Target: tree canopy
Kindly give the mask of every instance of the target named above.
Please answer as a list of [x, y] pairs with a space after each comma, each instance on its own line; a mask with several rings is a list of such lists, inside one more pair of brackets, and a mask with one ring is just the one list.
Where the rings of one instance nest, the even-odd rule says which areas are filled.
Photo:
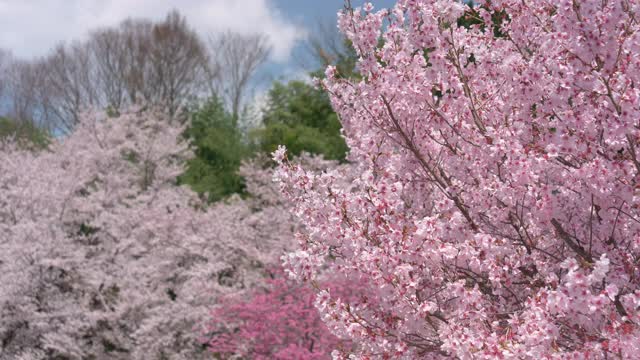
[[254, 134], [259, 150], [266, 153], [274, 152], [278, 145], [285, 144], [292, 154], [297, 155], [303, 152], [323, 155], [328, 159], [344, 160], [346, 155], [347, 147], [341, 135], [341, 126], [337, 116], [332, 107], [328, 97], [324, 91], [301, 81], [292, 81], [286, 84], [275, 83], [269, 92], [267, 104], [264, 110], [263, 118], [264, 128], [257, 130]]
[[195, 153], [195, 158], [189, 160], [184, 174], [180, 176], [180, 181], [189, 185], [195, 191], [201, 194], [207, 194], [208, 201], [216, 201], [234, 193], [242, 193], [244, 189], [243, 178], [237, 173], [243, 159], [247, 158], [250, 154], [248, 145], [236, 123], [233, 115], [227, 111], [221, 101], [213, 96], [204, 104], [195, 108], [190, 114], [190, 123], [184, 135], [192, 141]]
[[[359, 344], [356, 352], [339, 352], [338, 358], [426, 359], [637, 358], [640, 353], [640, 161], [640, 106], [640, 30], [638, 1], [487, 1], [473, 10], [464, 3], [447, 0], [399, 0], [393, 9], [374, 10], [371, 4], [339, 13], [338, 25], [357, 50], [359, 78], [345, 78], [331, 65], [323, 82], [338, 113], [349, 145], [350, 171], [313, 172], [291, 162], [284, 146], [274, 153], [283, 195], [296, 204], [295, 213], [304, 224], [300, 249], [285, 259], [295, 278], [315, 284], [320, 273], [338, 273], [367, 283], [358, 298], [347, 302], [327, 288], [315, 303], [334, 332]], [[346, 184], [341, 181], [350, 174], [355, 179]]]

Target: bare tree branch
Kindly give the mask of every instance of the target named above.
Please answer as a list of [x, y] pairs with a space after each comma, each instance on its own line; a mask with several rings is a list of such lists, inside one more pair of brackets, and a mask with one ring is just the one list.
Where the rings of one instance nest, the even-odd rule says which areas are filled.
[[226, 32], [211, 38], [209, 42], [212, 63], [211, 68], [217, 70], [219, 82], [217, 87], [218, 91], [230, 105], [236, 127], [247, 89], [259, 66], [265, 62], [271, 52], [271, 48], [266, 37], [258, 34], [246, 35], [230, 32]]

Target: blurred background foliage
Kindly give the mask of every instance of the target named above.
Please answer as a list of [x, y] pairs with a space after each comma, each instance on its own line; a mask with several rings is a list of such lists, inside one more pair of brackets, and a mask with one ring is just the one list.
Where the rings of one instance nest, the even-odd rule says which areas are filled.
[[46, 148], [52, 139], [63, 137], [73, 131], [82, 112], [91, 109], [104, 110], [109, 118], [132, 106], [152, 107], [168, 114], [171, 120], [187, 124], [184, 138], [191, 142], [195, 157], [188, 162], [186, 171], [178, 178], [178, 183], [187, 185], [211, 202], [219, 201], [232, 194], [246, 196], [244, 180], [237, 172], [243, 161], [261, 155], [268, 155], [284, 144], [293, 158], [305, 152], [342, 162], [346, 161], [348, 149], [341, 132], [340, 120], [333, 110], [328, 94], [312, 79], [322, 79], [327, 65], [335, 66], [339, 75], [346, 78], [359, 78], [356, 68], [357, 56], [350, 43], [337, 32], [334, 20], [318, 21], [303, 45], [299, 66], [303, 71], [290, 78], [275, 79], [269, 83], [259, 80], [261, 68], [268, 61], [272, 48], [266, 38], [259, 34], [222, 33], [208, 39], [201, 37], [178, 11], [172, 11], [164, 19], [156, 20], [128, 18], [116, 26], [94, 29], [84, 40], [59, 44], [44, 58], [29, 60], [16, 58], [9, 52], [0, 49], [0, 139], [17, 139], [20, 144], [38, 149]]
[[[335, 66], [339, 77], [358, 80], [357, 55], [350, 42], [337, 32], [334, 21], [318, 21], [306, 40], [300, 64], [305, 73], [292, 79], [276, 79], [265, 88], [256, 78], [272, 49], [262, 35], [244, 35], [227, 32], [207, 40], [200, 37], [178, 11], [172, 11], [163, 21], [154, 22], [143, 19], [127, 19], [116, 27], [99, 29], [91, 33], [86, 41], [56, 47], [49, 56], [34, 63], [12, 58], [9, 52], [0, 51], [0, 103], [9, 112], [0, 119], [0, 139], [15, 138], [21, 143], [39, 149], [45, 148], [51, 139], [66, 134], [74, 125], [79, 112], [86, 108], [103, 108], [110, 114], [117, 114], [121, 109], [137, 103], [163, 108], [173, 119], [189, 123], [183, 136], [192, 143], [195, 156], [177, 182], [188, 185], [212, 203], [233, 194], [246, 195], [244, 182], [238, 171], [242, 161], [260, 155], [268, 155], [280, 145], [286, 146], [291, 157], [306, 152], [342, 162], [346, 161], [348, 149], [341, 132], [340, 120], [333, 110], [328, 94], [311, 79], [323, 79], [326, 66]], [[500, 24], [510, 21], [504, 12], [492, 13], [493, 29], [485, 29], [477, 9], [472, 5], [457, 21], [457, 25], [467, 27], [480, 26], [483, 31], [492, 31], [495, 37], [501, 37]], [[131, 54], [135, 54], [136, 62], [131, 64]], [[428, 58], [429, 49], [424, 49], [424, 56]], [[66, 89], [62, 95], [54, 89]], [[475, 63], [472, 53], [468, 61]]]

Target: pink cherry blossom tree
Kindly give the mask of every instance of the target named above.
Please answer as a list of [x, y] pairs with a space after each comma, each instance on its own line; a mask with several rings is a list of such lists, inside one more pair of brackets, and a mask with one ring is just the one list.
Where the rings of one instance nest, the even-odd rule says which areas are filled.
[[[507, 0], [477, 1], [477, 25], [458, 26], [456, 20], [470, 10], [469, 5], [447, 0], [399, 0], [391, 10], [374, 11], [370, 3], [358, 9], [348, 8], [339, 15], [339, 27], [352, 42], [360, 58], [358, 65], [362, 80], [348, 80], [329, 67], [324, 85], [344, 126], [356, 180], [348, 184], [339, 183], [345, 174], [332, 171], [319, 174], [288, 162], [283, 148], [273, 154], [281, 164], [278, 175], [283, 193], [296, 204], [295, 211], [306, 228], [299, 236], [302, 248], [286, 257], [293, 276], [309, 282], [329, 271], [363, 282], [373, 297], [363, 296], [347, 301], [329, 290], [320, 294], [317, 303], [329, 325], [338, 336], [349, 336], [357, 345], [356, 358], [445, 358], [475, 359], [514, 358], [637, 358], [640, 354], [640, 211], [639, 207], [640, 147], [640, 2], [636, 0], [604, 1], [535, 1]], [[502, 19], [497, 35], [491, 19]]]
[[[176, 178], [184, 169], [184, 160], [191, 156], [188, 145], [181, 140], [182, 127], [153, 112], [134, 109], [114, 119], [95, 113], [83, 116], [81, 124], [67, 137], [55, 140], [45, 151], [33, 152], [6, 140], [0, 146], [0, 359], [174, 359], [210, 358], [210, 353], [199, 344], [196, 325], [206, 319], [218, 296], [244, 291], [263, 282], [266, 265], [277, 263], [283, 252], [292, 250], [295, 224], [283, 203], [266, 191], [247, 199], [234, 198], [208, 207], [190, 189], [176, 185]], [[271, 173], [248, 163], [243, 169], [250, 185], [270, 181]]]

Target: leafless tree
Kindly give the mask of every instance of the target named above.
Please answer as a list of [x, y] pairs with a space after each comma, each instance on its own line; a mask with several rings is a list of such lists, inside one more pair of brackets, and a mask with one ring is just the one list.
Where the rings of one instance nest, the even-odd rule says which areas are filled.
[[335, 25], [335, 21], [330, 21], [318, 19], [314, 26], [314, 31], [310, 32], [304, 44], [305, 56], [302, 60], [307, 67], [309, 62], [313, 62], [314, 67], [318, 61], [324, 66], [334, 63], [339, 55], [345, 51], [344, 46], [344, 37], [340, 34]]
[[241, 111], [241, 107], [248, 87], [259, 66], [263, 64], [268, 58], [271, 48], [266, 37], [258, 34], [247, 35], [230, 32], [225, 32], [210, 38], [211, 63], [219, 69], [219, 84], [218, 88], [219, 94], [228, 102], [236, 126]]
[[148, 71], [149, 63], [148, 59], [151, 40], [150, 36], [153, 23], [147, 20], [141, 19], [128, 19], [121, 23], [119, 28], [124, 40], [124, 53], [125, 65], [123, 73], [128, 98], [131, 103], [136, 103], [142, 100], [150, 98], [149, 91], [145, 87]]
[[43, 109], [48, 101], [46, 95], [48, 91], [44, 91], [45, 85], [43, 81], [44, 71], [44, 67], [41, 60], [28, 62], [27, 61], [13, 60], [7, 67], [6, 73], [7, 103], [7, 115], [16, 121], [36, 123], [38, 118], [47, 115]]
[[171, 11], [163, 21], [155, 24], [146, 20], [129, 19], [121, 23], [117, 29], [107, 28], [94, 31], [88, 41], [95, 59], [96, 77], [107, 106], [118, 109], [125, 105], [140, 101], [165, 108], [170, 115], [175, 115], [190, 98], [202, 91], [207, 81], [207, 57], [206, 48], [197, 33], [188, 26], [186, 19], [176, 11]]
[[90, 50], [86, 43], [75, 43], [70, 46], [59, 45], [44, 61], [43, 66], [47, 69], [44, 73], [44, 88], [47, 92], [48, 101], [45, 105], [55, 121], [55, 126], [66, 130], [70, 129], [77, 123], [80, 112], [94, 106], [99, 106], [99, 97], [94, 82], [94, 69]]
[[314, 71], [318, 69], [323, 69], [330, 65], [338, 66], [338, 72], [344, 72], [344, 75], [350, 75], [354, 70], [356, 55], [352, 47], [346, 37], [338, 31], [334, 20], [326, 19], [318, 19], [303, 45], [303, 51], [298, 53], [296, 59], [299, 65], [304, 69], [308, 71]]
[[46, 58], [44, 66], [48, 69], [44, 89], [50, 91], [46, 105], [50, 106], [48, 110], [56, 120], [55, 126], [68, 129], [74, 126], [81, 111], [90, 107], [118, 109], [139, 102], [165, 109], [172, 117], [192, 97], [200, 92], [207, 80], [205, 68], [207, 64], [206, 48], [198, 36], [188, 25], [184, 17], [174, 10], [163, 21], [156, 23], [147, 20], [127, 19], [116, 28], [106, 28], [93, 31], [86, 42], [68, 46], [60, 45]]
[[124, 105], [127, 100], [127, 79], [125, 75], [127, 70], [127, 50], [125, 38], [119, 29], [105, 28], [93, 32], [90, 37], [89, 45], [92, 55], [95, 60], [95, 85], [103, 96], [103, 100], [107, 107], [114, 109], [119, 109]]
[[257, 70], [268, 58], [271, 48], [263, 35], [243, 35], [227, 31], [211, 38], [208, 47], [177, 11], [172, 11], [159, 23], [143, 19], [128, 19], [115, 26], [92, 31], [86, 41], [59, 45], [44, 58], [31, 61], [15, 61], [9, 67], [8, 76], [0, 77], [1, 85], [11, 88], [10, 109], [17, 118], [32, 120], [56, 130], [65, 132], [73, 128], [77, 122], [80, 112], [90, 108], [110, 109], [117, 111], [132, 104], [140, 103], [165, 109], [171, 118], [177, 117], [189, 102], [213, 95], [222, 98], [228, 106], [236, 125]]
[[154, 25], [151, 31], [151, 42], [149, 48], [149, 75], [146, 86], [152, 91], [150, 101], [155, 103], [159, 103], [166, 107], [172, 117], [189, 97], [202, 91], [206, 78], [207, 55], [205, 47], [198, 36], [187, 24], [186, 19], [176, 11], [171, 11], [163, 22]]
[[3, 49], [0, 49], [0, 105], [4, 97], [7, 86], [8, 76], [8, 66], [11, 55], [9, 52]]

